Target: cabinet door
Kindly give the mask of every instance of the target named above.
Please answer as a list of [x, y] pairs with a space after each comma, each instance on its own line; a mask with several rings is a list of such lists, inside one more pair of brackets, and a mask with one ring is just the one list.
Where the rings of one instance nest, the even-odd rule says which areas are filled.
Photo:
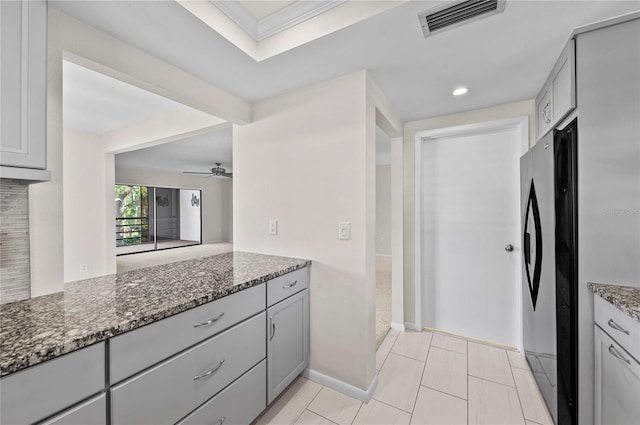
[[575, 40], [570, 40], [564, 49], [554, 68], [552, 76], [553, 110], [553, 123], [557, 124], [573, 110], [576, 106], [575, 87]]
[[595, 425], [623, 425], [636, 423], [640, 417], [640, 364], [636, 361], [618, 344], [597, 326], [595, 326]]
[[47, 3], [43, 0], [0, 1], [0, 62], [2, 71], [0, 75], [0, 165], [18, 167], [44, 169], [46, 164], [45, 136], [46, 130], [46, 73], [47, 59], [46, 54], [47, 32]]
[[268, 366], [267, 385], [267, 403], [271, 403], [307, 366], [309, 357], [309, 324], [308, 301], [308, 290], [303, 290], [297, 294], [284, 300], [268, 309], [267, 332], [267, 362]]
[[553, 118], [553, 101], [552, 96], [553, 96], [551, 84], [546, 83], [535, 102], [536, 106], [537, 136], [539, 140], [542, 137], [551, 129]]

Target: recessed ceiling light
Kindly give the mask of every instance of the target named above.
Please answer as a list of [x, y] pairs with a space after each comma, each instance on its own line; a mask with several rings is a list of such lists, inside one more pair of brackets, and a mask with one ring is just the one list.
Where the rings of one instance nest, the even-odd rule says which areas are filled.
[[464, 87], [459, 87], [455, 89], [454, 88], [453, 95], [456, 96], [461, 96], [467, 93], [468, 92], [468, 88], [463, 86]]

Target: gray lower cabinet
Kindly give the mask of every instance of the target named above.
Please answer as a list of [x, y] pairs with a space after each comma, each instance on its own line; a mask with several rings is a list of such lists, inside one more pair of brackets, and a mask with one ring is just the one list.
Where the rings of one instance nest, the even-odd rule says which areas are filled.
[[93, 398], [70, 409], [42, 423], [41, 425], [107, 425], [107, 413], [106, 398], [105, 394], [102, 394], [97, 397]]
[[309, 310], [308, 290], [306, 289], [268, 308], [267, 313], [268, 317], [267, 324], [267, 364], [268, 368], [267, 379], [267, 404], [271, 403], [307, 366], [309, 361]]
[[43, 363], [9, 375], [0, 380], [0, 424], [30, 424], [40, 421], [105, 389], [105, 348], [103, 342], [73, 352]]
[[111, 388], [111, 403], [112, 423], [125, 425], [146, 424], [162, 425], [175, 423], [220, 391], [242, 374], [265, 358], [264, 328], [265, 324], [265, 313], [263, 312], [192, 348], [116, 386]]
[[637, 423], [640, 416], [640, 364], [620, 345], [596, 325], [594, 334], [595, 352], [595, 425], [624, 425]]
[[212, 399], [199, 408], [179, 423], [178, 425], [220, 425], [224, 424], [231, 425], [249, 424], [266, 408], [266, 360], [264, 360]]
[[110, 342], [110, 381], [112, 385], [120, 382], [126, 378], [174, 355], [179, 352], [216, 334], [260, 312], [265, 310], [265, 284], [261, 284], [176, 315], [112, 338]]

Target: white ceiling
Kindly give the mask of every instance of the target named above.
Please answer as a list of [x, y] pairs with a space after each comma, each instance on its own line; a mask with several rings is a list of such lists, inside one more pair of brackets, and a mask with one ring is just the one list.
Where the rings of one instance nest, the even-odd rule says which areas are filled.
[[201, 172], [206, 172], [218, 162], [222, 163], [221, 167], [225, 168], [227, 172], [232, 172], [232, 126], [228, 124], [219, 127], [211, 132], [177, 141], [139, 150], [119, 154], [115, 156], [116, 167], [140, 168], [153, 169], [166, 172], [180, 172], [184, 171]]
[[[366, 68], [391, 102], [402, 120], [407, 121], [534, 98], [573, 29], [578, 26], [640, 9], [639, 1], [544, 1], [508, 1], [505, 12], [424, 39], [416, 17], [418, 13], [442, 3], [438, 1], [410, 1], [385, 12], [261, 62], [257, 63], [174, 1], [98, 1], [84, 2], [51, 0], [49, 4], [210, 83], [252, 102]], [[451, 96], [452, 89], [459, 85], [469, 85], [470, 93], [458, 99]]]
[[106, 133], [150, 118], [167, 112], [191, 109], [186, 106], [171, 100], [67, 61], [63, 61], [63, 126], [102, 135]]

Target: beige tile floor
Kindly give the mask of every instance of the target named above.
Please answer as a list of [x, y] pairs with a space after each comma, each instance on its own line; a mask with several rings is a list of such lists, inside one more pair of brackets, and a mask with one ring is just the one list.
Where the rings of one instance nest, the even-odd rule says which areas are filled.
[[440, 425], [449, 424], [500, 424], [545, 425], [553, 423], [525, 359], [517, 352], [444, 334], [428, 332], [399, 332], [392, 329], [379, 347], [376, 358], [379, 385], [369, 403], [363, 403], [329, 388], [300, 377], [254, 423], [258, 425], [274, 424], [375, 425], [426, 424]]

